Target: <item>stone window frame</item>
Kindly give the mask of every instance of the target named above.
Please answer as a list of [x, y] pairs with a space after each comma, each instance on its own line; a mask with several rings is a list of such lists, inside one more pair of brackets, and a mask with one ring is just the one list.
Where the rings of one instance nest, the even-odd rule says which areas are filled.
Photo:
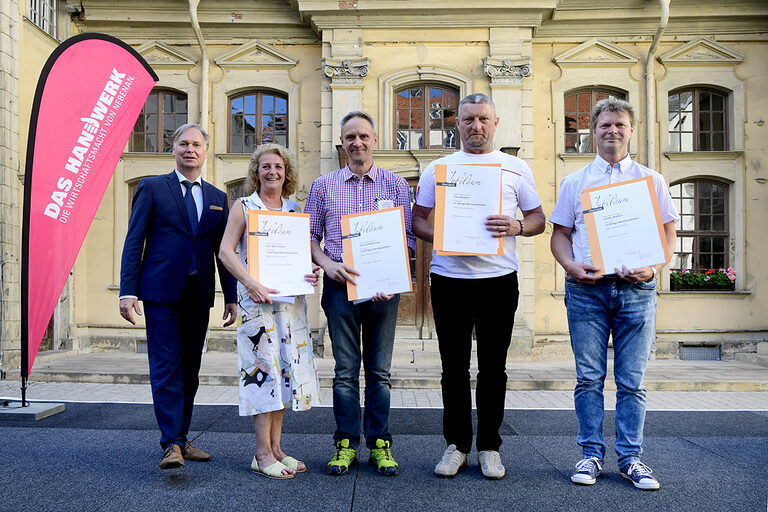
[[[456, 95], [455, 104], [453, 105], [454, 113], [454, 134], [453, 145], [446, 147], [445, 141], [442, 137], [440, 146], [430, 144], [426, 147], [412, 148], [403, 147], [405, 148], [396, 147], [397, 150], [450, 149], [457, 150], [460, 146], [460, 139], [458, 131], [458, 104], [460, 100], [458, 88], [438, 82], [416, 82], [418, 83], [407, 84], [394, 90], [395, 103], [393, 101], [394, 131], [394, 141], [396, 146], [399, 144], [397, 134], [402, 130], [399, 125], [398, 116], [399, 109], [397, 99], [402, 92], [413, 89], [420, 88], [424, 89], [424, 102], [420, 110], [422, 125], [422, 142], [429, 137], [431, 137], [432, 128], [427, 126], [432, 119], [430, 111], [435, 109], [428, 105], [427, 90], [433, 88], [444, 90], [448, 90]], [[445, 129], [445, 117], [439, 117], [442, 121], [439, 131], [444, 133]], [[415, 130], [409, 127], [408, 132], [412, 132]], [[412, 111], [416, 110], [411, 108]]]
[[[621, 99], [626, 100], [628, 96], [628, 91], [616, 87], [601, 85], [594, 85], [596, 86], [582, 87], [566, 91], [563, 95], [563, 152], [570, 154], [586, 154], [593, 155], [597, 152], [594, 149], [593, 130], [591, 124], [591, 111], [598, 99], [597, 95], [603, 94]], [[568, 117], [565, 110], [568, 98], [572, 96], [577, 96], [586, 93], [590, 94], [588, 113], [589, 117], [588, 121], [589, 139], [589, 147], [590, 151], [573, 151], [568, 151], [569, 146], [567, 145], [569, 132]], [[578, 119], [576, 119], [577, 126], [576, 129], [578, 134]]]
[[[150, 93], [139, 115], [130, 136], [129, 143], [129, 151], [139, 153], [168, 153], [172, 152], [172, 140], [173, 134], [178, 127], [188, 122], [189, 116], [189, 97], [186, 92], [167, 87], [155, 87]], [[148, 151], [145, 145], [143, 149], [136, 149], [136, 144], [135, 137], [138, 135], [136, 131], [136, 124], [140, 123], [141, 116], [146, 114], [145, 109], [150, 98], [155, 94], [158, 95], [157, 106], [158, 112], [150, 113], [157, 116], [157, 120], [154, 127], [156, 132], [139, 132], [144, 134], [149, 133], [155, 133], [156, 137], [156, 149], [152, 151]], [[175, 111], [165, 112], [164, 101], [165, 96], [170, 94], [177, 97], [183, 94], [186, 105], [186, 111], [182, 113]], [[174, 124], [172, 129], [167, 130], [165, 126], [165, 119], [167, 115], [174, 115]], [[183, 122], [179, 123], [178, 117], [183, 114]]]
[[[692, 148], [688, 150], [677, 149], [672, 151], [680, 152], [693, 151], [729, 151], [729, 124], [730, 120], [728, 104], [731, 91], [709, 86], [685, 86], [671, 90], [667, 93], [668, 105], [667, 110], [668, 114], [667, 119], [667, 144], [672, 147], [673, 134], [677, 134], [681, 138], [683, 133], [689, 133], [688, 131], [678, 130], [674, 130], [669, 117], [669, 107], [672, 96], [688, 92], [692, 94], [693, 98], [692, 103], [692, 126], [690, 132], [692, 136]], [[708, 94], [721, 97], [723, 104], [723, 131], [711, 129], [703, 132], [710, 134], [710, 145], [712, 141], [713, 134], [722, 132], [723, 136], [723, 147], [715, 149], [701, 149], [700, 138], [702, 131], [700, 128], [701, 113], [698, 100], [701, 94]], [[710, 110], [710, 114], [718, 111]], [[713, 120], [710, 117], [710, 126]], [[678, 147], [683, 147], [680, 143]]]
[[[226, 141], [227, 153], [238, 154], [251, 154], [256, 147], [264, 142], [260, 118], [264, 115], [262, 109], [262, 99], [264, 95], [267, 95], [284, 100], [286, 106], [285, 123], [285, 143], [283, 144], [286, 148], [290, 147], [290, 136], [291, 110], [289, 94], [286, 92], [269, 88], [252, 88], [235, 92], [227, 96], [227, 135]], [[231, 130], [232, 128], [232, 102], [237, 99], [252, 95], [256, 96], [255, 106], [256, 110], [253, 115], [256, 117], [256, 123], [254, 135], [254, 147], [246, 151], [244, 147], [241, 151], [233, 151], [232, 146], [232, 139], [234, 135]], [[274, 113], [273, 118], [278, 114]]]
[[42, 30], [54, 38], [58, 39], [58, 26], [59, 4], [59, 0], [28, 0], [27, 4], [28, 12], [28, 18]]
[[470, 93], [473, 87], [473, 79], [469, 76], [454, 70], [433, 66], [419, 65], [411, 68], [394, 71], [381, 76], [379, 80], [378, 132], [379, 140], [379, 148], [387, 150], [396, 150], [396, 143], [394, 134], [396, 126], [395, 117], [396, 92], [409, 85], [434, 84], [456, 88], [459, 101]]
[[[689, 269], [697, 271], [707, 270], [711, 268], [727, 268], [731, 266], [730, 249], [731, 241], [730, 208], [731, 185], [725, 180], [712, 176], [696, 176], [674, 181], [670, 185], [673, 203], [681, 216], [680, 220], [676, 222], [677, 242], [670, 265], [670, 270], [682, 270]], [[702, 200], [707, 199], [701, 196], [700, 186], [705, 184], [713, 185], [723, 189], [723, 229], [703, 229], [701, 224], [707, 213], [702, 211]], [[708, 265], [701, 265], [701, 248], [699, 242], [701, 238], [720, 239], [724, 241], [722, 250], [723, 260], [722, 264], [713, 265], [711, 261]], [[682, 187], [688, 183], [694, 186], [693, 195], [689, 198], [677, 195], [676, 187]], [[678, 256], [682, 253], [691, 255], [690, 265], [684, 267], [680, 266]], [[684, 247], [684, 241], [687, 238], [692, 240], [689, 248]], [[686, 208], [684, 201], [689, 201], [690, 207]], [[694, 221], [692, 227], [686, 217]], [[711, 248], [709, 254], [717, 252]]]

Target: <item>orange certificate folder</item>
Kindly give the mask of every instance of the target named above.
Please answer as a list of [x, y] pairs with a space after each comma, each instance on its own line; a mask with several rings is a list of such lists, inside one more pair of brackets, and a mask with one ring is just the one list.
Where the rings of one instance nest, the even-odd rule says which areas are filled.
[[620, 268], [625, 265], [629, 268], [636, 268], [669, 262], [669, 254], [657, 196], [652, 177], [645, 177], [583, 190], [580, 198], [592, 257], [592, 264], [600, 269], [595, 275], [613, 274], [615, 268]]
[[266, 287], [279, 290], [281, 296], [293, 296], [313, 293], [313, 286], [304, 280], [304, 275], [312, 272], [309, 226], [309, 214], [262, 210], [249, 210], [247, 221], [248, 230], [247, 237], [247, 268], [249, 275]]
[[[448, 189], [463, 186], [472, 190], [468, 187], [466, 182], [489, 177], [483, 175], [483, 169], [476, 169], [477, 173], [471, 173], [472, 168], [485, 167], [493, 168], [493, 182], [485, 182], [485, 190], [492, 190], [492, 194], [498, 194], [498, 214], [502, 213], [501, 186], [501, 163], [490, 163], [486, 164], [435, 164], [435, 211], [433, 248], [438, 255], [462, 256], [467, 255], [503, 255], [503, 238], [493, 239], [483, 224], [484, 218], [469, 220], [457, 218], [455, 204], [450, 204]], [[482, 231], [466, 232], [464, 238], [468, 239], [483, 240], [482, 244], [465, 243], [464, 247], [483, 247], [477, 251], [467, 250], [450, 250], [456, 245], [446, 240], [447, 232], [459, 226], [473, 226], [468, 229], [478, 228]], [[467, 173], [462, 172], [462, 168], [466, 168]], [[498, 184], [496, 181], [498, 168]], [[470, 199], [466, 202], [477, 201]]]
[[355, 276], [356, 285], [347, 281], [348, 300], [365, 300], [379, 292], [392, 294], [412, 291], [412, 285], [404, 218], [403, 207], [395, 207], [342, 216], [341, 221], [343, 256], [344, 263], [356, 269], [361, 275]]

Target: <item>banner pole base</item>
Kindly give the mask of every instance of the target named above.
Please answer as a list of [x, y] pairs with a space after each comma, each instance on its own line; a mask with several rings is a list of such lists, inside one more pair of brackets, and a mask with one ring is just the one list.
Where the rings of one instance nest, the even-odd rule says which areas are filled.
[[22, 407], [27, 407], [31, 404], [26, 400], [27, 378], [28, 377], [22, 377], [21, 380], [21, 403]]

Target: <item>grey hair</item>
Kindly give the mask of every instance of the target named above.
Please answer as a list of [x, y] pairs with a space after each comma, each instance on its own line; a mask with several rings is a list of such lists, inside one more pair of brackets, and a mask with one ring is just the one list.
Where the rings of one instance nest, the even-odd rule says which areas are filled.
[[371, 115], [365, 112], [361, 111], [352, 111], [345, 115], [340, 122], [340, 129], [342, 130], [347, 122], [354, 118], [361, 118], [369, 122], [373, 129], [374, 134], [376, 134], [376, 130], [375, 123]]
[[185, 131], [191, 128], [197, 129], [202, 135], [205, 141], [206, 149], [209, 144], [209, 135], [201, 125], [194, 123], [187, 123], [178, 127], [175, 131], [173, 135], [172, 143], [175, 145], [178, 140]]
[[495, 104], [492, 99], [488, 96], [484, 94], [478, 93], [474, 93], [467, 96], [460, 101], [458, 108], [459, 109], [465, 104], [490, 104], [494, 112], [496, 112], [496, 108]]
[[630, 124], [634, 129], [635, 123], [635, 114], [634, 107], [627, 101], [613, 97], [609, 97], [597, 102], [593, 108], [591, 114], [591, 125], [593, 130], [595, 130], [597, 125], [597, 121], [600, 114], [607, 111], [614, 112], [623, 112], [629, 115], [630, 120]]

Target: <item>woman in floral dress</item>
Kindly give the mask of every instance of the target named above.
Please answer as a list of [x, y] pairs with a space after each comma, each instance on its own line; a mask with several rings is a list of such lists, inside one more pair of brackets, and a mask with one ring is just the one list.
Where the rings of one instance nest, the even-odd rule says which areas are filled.
[[[239, 369], [239, 412], [241, 416], [253, 416], [257, 450], [250, 467], [254, 472], [273, 478], [286, 479], [306, 470], [304, 463], [283, 453], [280, 444], [284, 409], [290, 405], [293, 410], [305, 410], [318, 403], [319, 388], [312, 347], [305, 296], [282, 298], [269, 297], [280, 291], [267, 288], [250, 276], [247, 271], [247, 211], [253, 209], [300, 212], [299, 204], [287, 198], [295, 191], [295, 174], [291, 160], [285, 147], [275, 144], [263, 144], [256, 148], [250, 161], [244, 187], [245, 197], [238, 199], [233, 205], [221, 244], [219, 256], [226, 267], [238, 280], [238, 300], [240, 323], [237, 332], [237, 346]], [[318, 275], [314, 273], [305, 276], [307, 281], [316, 286]]]

